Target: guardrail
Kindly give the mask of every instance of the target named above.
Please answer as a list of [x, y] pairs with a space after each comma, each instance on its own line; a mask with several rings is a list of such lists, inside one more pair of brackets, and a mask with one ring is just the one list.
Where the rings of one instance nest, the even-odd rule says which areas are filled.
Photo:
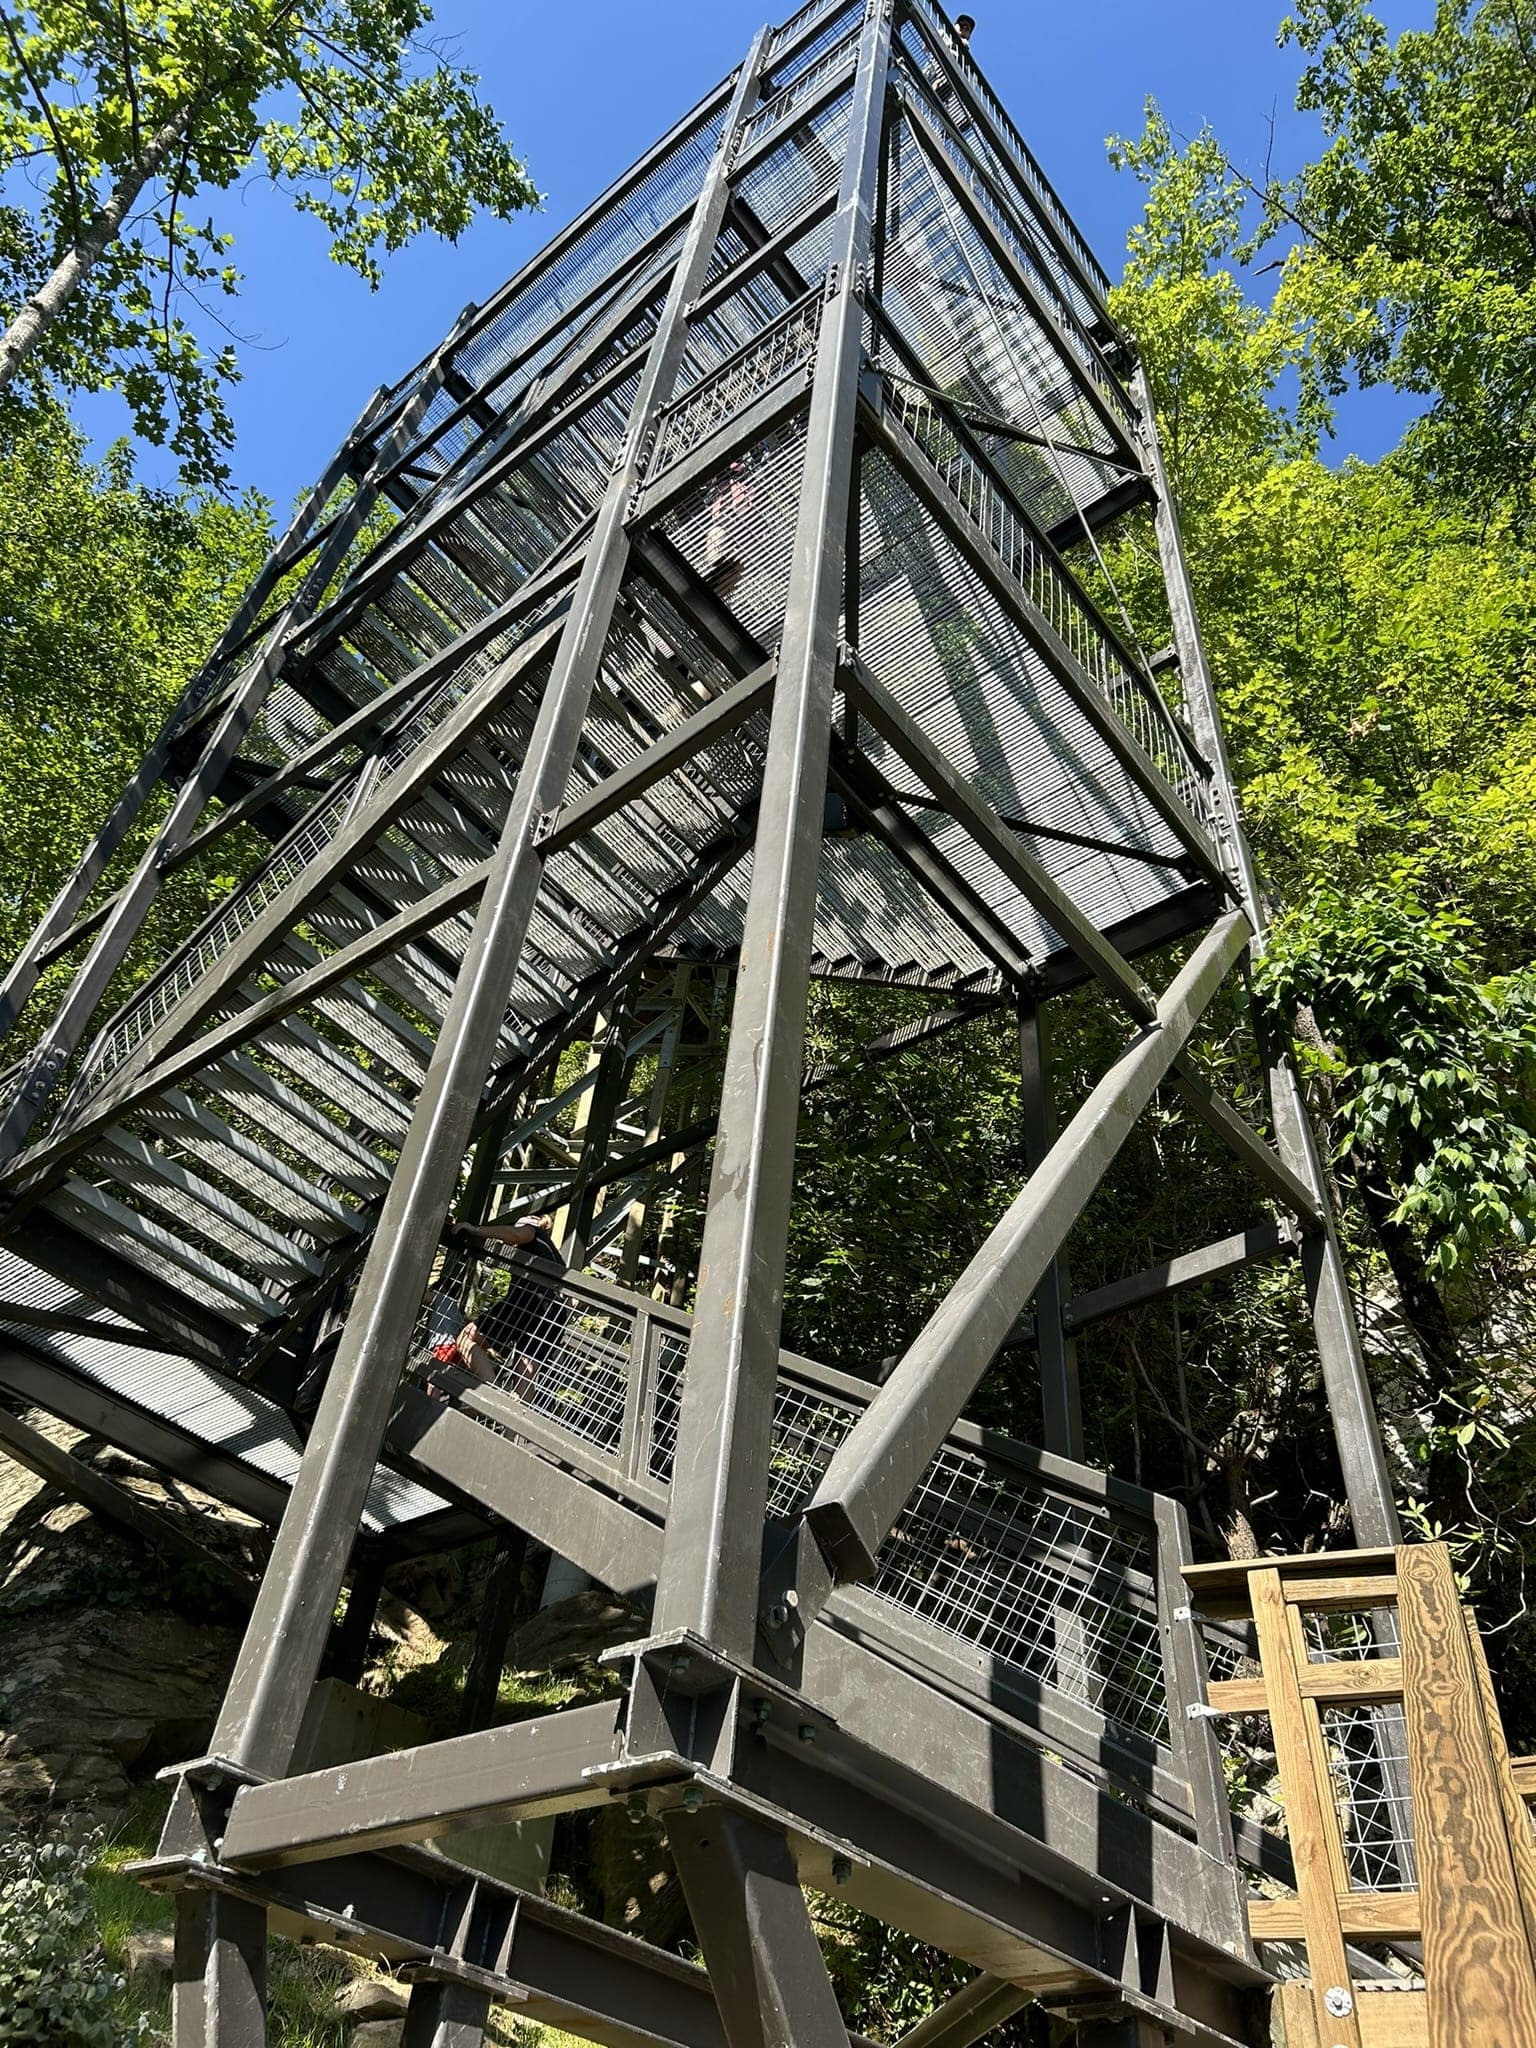
[[[1100, 1770], [1115, 1751], [1146, 1766], [1125, 1774], [1138, 1797], [1156, 1775], [1165, 1801], [1179, 1743], [1169, 1716], [1181, 1688], [1169, 1641], [1166, 1543], [1153, 1497], [961, 1423], [936, 1456], [879, 1555], [877, 1576], [858, 1592], [860, 1625], [887, 1612], [897, 1640], [943, 1681], [963, 1665], [975, 1690], [977, 1652], [987, 1658], [986, 1696], [1029, 1720], [1028, 1699], [1059, 1703], [1036, 1723], [1049, 1726], [1051, 1745]], [[479, 1387], [463, 1411], [489, 1428], [505, 1430], [658, 1520], [665, 1519], [692, 1321], [686, 1313], [586, 1276], [560, 1276], [514, 1251], [445, 1249], [418, 1322], [410, 1370], [445, 1398], [466, 1385], [454, 1346], [469, 1323], [493, 1357], [480, 1355]], [[802, 1506], [871, 1395], [866, 1383], [784, 1352], [775, 1402], [769, 1472], [769, 1513], [786, 1519]]]
[[851, 68], [857, 52], [861, 31], [857, 25], [853, 30], [790, 80], [784, 87], [754, 110], [742, 125], [737, 145], [738, 156], [753, 146], [765, 135], [779, 126], [830, 77], [840, 69]]
[[971, 524], [980, 532], [1067, 649], [1079, 669], [1197, 819], [1210, 831], [1214, 830], [1206, 769], [1154, 686], [1131, 667], [1031, 524], [971, 451], [942, 406], [922, 388], [886, 370], [881, 373], [887, 405], [932, 466]]
[[648, 483], [671, 468], [814, 355], [824, 301], [824, 288], [818, 284], [661, 413], [644, 480]]

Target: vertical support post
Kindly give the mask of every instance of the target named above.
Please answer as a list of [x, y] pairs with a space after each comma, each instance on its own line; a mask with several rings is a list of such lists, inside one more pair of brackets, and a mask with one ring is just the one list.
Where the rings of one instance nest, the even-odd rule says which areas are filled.
[[[657, 1228], [655, 1252], [656, 1276], [652, 1291], [655, 1298], [679, 1309], [686, 1304], [693, 1276], [692, 1266], [675, 1255], [680, 1212], [697, 1204], [707, 1155], [703, 1146], [698, 1146], [689, 1164], [685, 1153], [673, 1154], [667, 1166], [679, 1176], [666, 1196]], [[694, 1117], [702, 1098], [700, 1068], [712, 1055], [719, 1043], [727, 999], [727, 974], [717, 969], [711, 975], [707, 1018], [690, 990], [689, 1007], [697, 1021], [703, 1023], [703, 1036], [696, 1039], [687, 1016], [684, 1021], [684, 1043], [694, 1062], [677, 1112], [684, 1122]], [[670, 1255], [674, 1266], [671, 1282], [664, 1281], [662, 1267]]]
[[477, 1618], [474, 1647], [467, 1673], [458, 1718], [458, 1733], [472, 1733], [490, 1725], [496, 1707], [507, 1643], [528, 1545], [527, 1532], [507, 1527], [499, 1535]]
[[627, 437], [601, 505], [446, 1017], [382, 1208], [359, 1285], [215, 1730], [213, 1748], [247, 1769], [275, 1777], [287, 1768], [398, 1385], [399, 1373], [477, 1113], [539, 889], [543, 860], [534, 839], [538, 820], [563, 801], [628, 558], [626, 518], [652, 424], [670, 392], [686, 345], [686, 311], [702, 285], [724, 213], [730, 156], [743, 115], [754, 99], [768, 35], [764, 30], [739, 72], [718, 149], [705, 179], [632, 404]]
[[344, 1617], [332, 1634], [329, 1662], [330, 1674], [354, 1686], [362, 1679], [383, 1585], [387, 1559], [379, 1545], [374, 1542], [356, 1559]]
[[[668, 999], [671, 1009], [658, 1052], [656, 1070], [649, 1098], [644, 1143], [647, 1147], [659, 1144], [688, 1005], [687, 1000], [691, 969], [685, 965], [676, 970]], [[629, 1209], [621, 1245], [618, 1270], [619, 1285], [633, 1287], [650, 1217], [655, 1175], [653, 1171], [651, 1189], [636, 1196]]]
[[[1068, 1285], [1064, 1254], [1058, 1254], [1046, 1270], [1035, 1292], [1035, 1322], [1042, 1391], [1043, 1426], [1042, 1445], [1047, 1450], [1082, 1463], [1085, 1457], [1076, 1339], [1068, 1335], [1063, 1322]], [[1024, 1004], [1019, 1011], [1023, 1146], [1027, 1173], [1033, 1174], [1043, 1161], [1056, 1135], [1055, 1109], [1043, 1020], [1038, 1007]]]
[[1204, 1704], [1207, 1696], [1206, 1658], [1199, 1626], [1188, 1601], [1182, 1569], [1193, 1561], [1186, 1515], [1181, 1505], [1164, 1495], [1155, 1496], [1157, 1604], [1166, 1678], [1170, 1743], [1181, 1762], [1190, 1791], [1190, 1807], [1198, 1843], [1204, 1852], [1200, 1871], [1207, 1894], [1207, 1925], [1226, 1921], [1231, 1949], [1246, 1956], [1250, 1946], [1244, 1887], [1234, 1853], [1232, 1822], [1219, 1744], [1211, 1721], [1202, 1715], [1192, 1719], [1186, 1709]]
[[1401, 1547], [1396, 1559], [1403, 1668], [1403, 1695], [1421, 1907], [1429, 2048], [1502, 2048], [1503, 2043], [1536, 2038], [1536, 1971], [1521, 1891], [1521, 1858], [1515, 1853], [1492, 1747], [1480, 1681], [1447, 1548], [1437, 1543]]
[[173, 2031], [177, 2048], [261, 2048], [265, 2040], [266, 1972], [266, 1915], [263, 1907], [214, 1890], [188, 1889], [176, 1897], [173, 1958]]
[[694, 1630], [731, 1655], [750, 1661], [755, 1643], [762, 1539], [805, 1020], [830, 743], [849, 493], [854, 483], [855, 424], [863, 307], [857, 283], [868, 252], [891, 37], [890, 0], [872, 0], [864, 19], [811, 395], [799, 510], [729, 1042], [692, 1340], [684, 1384], [675, 1470], [655, 1609], [658, 1628]]
[[666, 1819], [667, 1837], [707, 1969], [729, 2048], [847, 2048], [848, 2038], [808, 1912], [790, 1849], [782, 1835], [743, 1815], [716, 1809], [693, 1815], [673, 1811]]
[[563, 1226], [557, 1219], [556, 1231], [567, 1265], [578, 1271], [584, 1266], [599, 1192], [597, 1183], [608, 1158], [617, 1113], [622, 1102], [626, 1065], [626, 1010], [622, 1002], [614, 1007], [600, 1025], [601, 1043], [595, 1050], [596, 1072], [592, 1087], [581, 1103], [581, 1148], [569, 1201], [564, 1212]]
[[1339, 1912], [1342, 1860], [1337, 1817], [1325, 1798], [1326, 1768], [1318, 1771], [1315, 1710], [1300, 1692], [1297, 1651], [1281, 1575], [1273, 1568], [1251, 1572], [1248, 1583], [1285, 1805], [1311, 1980], [1312, 2006], [1318, 2028], [1330, 2027], [1329, 2048], [1363, 2048]]
[[[1332, 1220], [1327, 1184], [1298, 1078], [1288, 1056], [1273, 1066], [1269, 1078], [1276, 1142], [1282, 1160], [1311, 1190], [1325, 1219], [1323, 1228], [1303, 1237], [1301, 1264], [1356, 1540], [1363, 1547], [1394, 1544], [1400, 1529], [1341, 1249]], [[1254, 929], [1253, 956], [1262, 953], [1267, 924], [1257, 872], [1245, 836], [1213, 678], [1200, 632], [1177, 509], [1166, 472], [1146, 372], [1138, 365], [1131, 387], [1155, 490], [1155, 524], [1187, 711], [1198, 746], [1212, 770], [1218, 824], [1239, 894]]]
[[400, 2048], [480, 2048], [492, 2003], [489, 1994], [468, 1985], [444, 1981], [420, 1980], [412, 1988], [404, 2023]]

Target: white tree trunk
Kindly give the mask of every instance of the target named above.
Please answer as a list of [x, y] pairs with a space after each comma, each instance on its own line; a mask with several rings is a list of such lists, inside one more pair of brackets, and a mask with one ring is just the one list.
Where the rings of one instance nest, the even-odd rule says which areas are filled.
[[194, 102], [190, 100], [145, 143], [109, 197], [44, 284], [25, 303], [0, 340], [0, 392], [8, 388], [30, 356], [65, 309], [95, 264], [118, 236], [145, 186], [157, 175], [182, 140], [191, 119]]

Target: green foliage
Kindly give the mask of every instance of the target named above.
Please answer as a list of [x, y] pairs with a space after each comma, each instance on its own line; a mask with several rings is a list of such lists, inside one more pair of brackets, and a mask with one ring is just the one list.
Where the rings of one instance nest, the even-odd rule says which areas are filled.
[[849, 1046], [927, 1011], [927, 997], [818, 984], [813, 993], [807, 1059], [834, 1058], [841, 1068], [837, 1081], [810, 1098], [800, 1124], [784, 1342], [810, 1355], [869, 1377], [910, 1339], [1002, 1209], [1021, 1176], [1016, 1039], [1011, 1021], [993, 1017], [926, 1045], [920, 1056], [879, 1064], [850, 1057]]
[[1291, 419], [1275, 395], [1294, 358], [1296, 336], [1284, 317], [1251, 299], [1233, 267], [1242, 254], [1247, 189], [1231, 172], [1217, 138], [1207, 129], [1180, 151], [1156, 102], [1147, 102], [1143, 137], [1110, 140], [1111, 163], [1134, 174], [1147, 188], [1144, 214], [1129, 236], [1127, 268], [1111, 296], [1111, 315], [1133, 336], [1156, 403], [1166, 462], [1185, 518], [1198, 520], [1206, 509], [1276, 460], [1308, 451], [1327, 418], [1326, 407], [1314, 405], [1301, 425]]
[[1530, 372], [1530, 337], [1536, 326], [1536, 7], [1531, 0], [1439, 0], [1432, 27], [1391, 37], [1364, 0], [1304, 0], [1281, 30], [1304, 57], [1297, 104], [1321, 116], [1328, 145], [1295, 181], [1268, 194], [1269, 232], [1280, 237], [1302, 231], [1287, 255], [1277, 303], [1310, 331], [1305, 370], [1312, 390], [1341, 390], [1350, 375], [1425, 396], [1427, 415], [1408, 437], [1408, 453], [1428, 476], [1456, 487], [1477, 508], [1508, 498], [1526, 508], [1536, 470], [1536, 394]]
[[877, 2042], [891, 2043], [922, 2022], [974, 1974], [967, 1965], [920, 1941], [857, 1911], [836, 1895], [814, 1895], [809, 1903], [846, 2027]]
[[0, 2038], [18, 2048], [119, 2048], [126, 2037], [119, 2029], [117, 2007], [125, 1982], [108, 1961], [97, 1925], [88, 1872], [101, 1838], [34, 1840], [19, 1832], [0, 1843]]
[[[425, 38], [433, 15], [423, 0], [39, 0], [0, 14], [0, 169], [6, 206], [0, 214], [0, 296], [9, 320], [39, 291], [50, 301], [47, 331], [25, 366], [33, 396], [54, 388], [120, 391], [142, 436], [173, 447], [190, 482], [224, 481], [232, 435], [223, 395], [239, 373], [231, 345], [207, 354], [196, 329], [241, 287], [215, 201], [254, 174], [278, 185], [327, 232], [332, 258], [376, 287], [382, 258], [425, 231], [456, 239], [482, 206], [505, 217], [539, 198], [470, 72], [441, 58]], [[103, 210], [125, 202], [126, 223], [98, 248]], [[66, 292], [62, 264], [82, 270]]]
[[[267, 539], [267, 507], [252, 495], [231, 503], [145, 489], [135, 483], [127, 450], [114, 447], [100, 463], [86, 461], [82, 438], [51, 405], [0, 434], [0, 807], [5, 819], [6, 861], [0, 884], [0, 954], [13, 955], [100, 824], [109, 795], [125, 786], [168, 711], [206, 653], [238, 591], [258, 567]], [[239, 848], [226, 841], [202, 868], [191, 865], [166, 882], [134, 958], [160, 959], [200, 914]], [[139, 856], [164, 807], [152, 801], [118, 858], [116, 873]]]
[[1282, 1021], [1304, 1005], [1333, 1049], [1314, 1056], [1328, 1076], [1338, 1157], [1377, 1161], [1396, 1196], [1392, 1220], [1411, 1226], [1424, 1242], [1431, 1267], [1444, 1274], [1504, 1239], [1529, 1245], [1536, 1237], [1536, 978], [1530, 974], [1487, 982], [1476, 980], [1466, 953], [1468, 920], [1373, 891], [1347, 896], [1324, 888], [1282, 918], [1258, 974], [1259, 988]]
[[1249, 822], [1272, 887], [1288, 900], [1322, 879], [1347, 889], [1374, 883], [1456, 905], [1475, 920], [1490, 960], [1514, 963], [1527, 957], [1536, 899], [1536, 760], [1529, 709], [1536, 637], [1531, 551], [1498, 519], [1477, 523], [1453, 505], [1425, 502], [1399, 466], [1351, 463], [1336, 471], [1309, 460], [1282, 463], [1217, 504], [1197, 529], [1205, 631], [1218, 672]]
[[[1416, 1525], [1453, 1537], [1495, 1615], [1520, 1611], [1532, 1451], [1528, 1389], [1534, 1331], [1531, 978], [1536, 945], [1532, 562], [1525, 502], [1527, 393], [1498, 310], [1526, 263], [1493, 213], [1528, 185], [1529, 133], [1514, 139], [1531, 86], [1525, 0], [1506, 8], [1441, 5], [1431, 34], [1390, 43], [1358, 5], [1306, 6], [1291, 30], [1310, 60], [1300, 97], [1325, 115], [1330, 147], [1296, 182], [1255, 195], [1208, 133], [1179, 150], [1154, 108], [1143, 141], [1117, 149], [1149, 190], [1115, 311], [1138, 336], [1176, 467], [1189, 557], [1250, 833], [1281, 918], [1258, 990], [1279, 1029], [1301, 1005], [1308, 1081], [1332, 1131], [1348, 1248], [1372, 1316], [1380, 1404], [1414, 1470], [1403, 1479]], [[1299, 1374], [1288, 1309], [1273, 1275], [1124, 1321], [1092, 1342], [1109, 1349], [1125, 1404], [1102, 1420], [1160, 1482], [1181, 1451], [1191, 1508], [1237, 1529], [1255, 1507], [1314, 1538], [1332, 1488], [1314, 1378]], [[1378, 464], [1325, 465], [1318, 452], [1330, 401], [1351, 376], [1425, 391], [1435, 402], [1400, 450]], [[1169, 635], [1153, 545], [1134, 527], [1108, 551], [1110, 569], [1149, 646]], [[1100, 1231], [1137, 1232], [1135, 1204], [1106, 1197], [1075, 1236], [1096, 1257]], [[1190, 1219], [1198, 1206], [1175, 1167], [1164, 1207]], [[1289, 1461], [1309, 1430], [1317, 1430], [1302, 1466]]]

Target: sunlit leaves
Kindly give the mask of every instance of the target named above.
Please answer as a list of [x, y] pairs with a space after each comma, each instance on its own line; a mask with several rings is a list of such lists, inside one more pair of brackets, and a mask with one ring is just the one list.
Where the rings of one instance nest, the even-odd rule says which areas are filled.
[[1327, 1060], [1337, 1153], [1385, 1175], [1395, 1197], [1395, 1218], [1421, 1237], [1430, 1267], [1443, 1275], [1501, 1241], [1536, 1242], [1536, 974], [1479, 981], [1468, 956], [1468, 921], [1374, 889], [1348, 895], [1323, 887], [1281, 919], [1257, 981], [1281, 1020], [1305, 1005], [1325, 1041], [1339, 1050]]
[[1531, 338], [1536, 329], [1536, 4], [1531, 0], [1441, 0], [1432, 27], [1392, 38], [1361, 0], [1303, 0], [1283, 31], [1304, 56], [1298, 103], [1321, 117], [1329, 143], [1315, 162], [1274, 201], [1276, 236], [1290, 241], [1278, 303], [1311, 332], [1303, 373], [1318, 389], [1338, 388], [1349, 374], [1427, 396], [1429, 411], [1408, 438], [1408, 450], [1424, 472], [1480, 504], [1507, 494], [1528, 510], [1536, 467], [1536, 387], [1531, 374]]
[[444, 60], [425, 39], [431, 9], [414, 0], [37, 0], [0, 14], [0, 310], [8, 320], [82, 241], [99, 209], [115, 194], [132, 202], [127, 225], [93, 262], [27, 366], [24, 398], [55, 388], [121, 392], [141, 435], [174, 449], [190, 482], [224, 481], [232, 435], [225, 394], [239, 373], [217, 309], [240, 288], [231, 239], [206, 201], [252, 175], [269, 177], [327, 232], [333, 258], [376, 286], [382, 257], [425, 231], [456, 239], [482, 207], [506, 216], [539, 196], [480, 95], [476, 74]]

